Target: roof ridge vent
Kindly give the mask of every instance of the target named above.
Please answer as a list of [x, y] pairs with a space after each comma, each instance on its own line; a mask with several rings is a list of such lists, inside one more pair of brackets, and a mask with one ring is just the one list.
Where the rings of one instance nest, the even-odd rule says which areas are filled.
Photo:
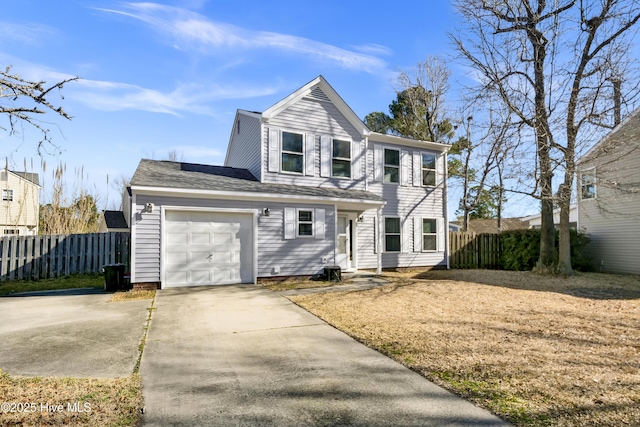
[[309, 98], [315, 99], [320, 101], [331, 102], [331, 101], [327, 95], [317, 86], [311, 90], [307, 96]]

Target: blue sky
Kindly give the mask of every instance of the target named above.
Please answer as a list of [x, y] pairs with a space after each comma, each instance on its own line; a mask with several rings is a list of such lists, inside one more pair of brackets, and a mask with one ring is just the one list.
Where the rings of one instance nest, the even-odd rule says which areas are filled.
[[[398, 4], [376, 1], [309, 2], [305, 1], [218, 1], [196, 0], [147, 2], [24, 0], [4, 4], [0, 24], [0, 65], [10, 65], [25, 78], [53, 81], [77, 75], [83, 79], [64, 87], [64, 99], [51, 98], [75, 118], [69, 122], [50, 115], [42, 118], [51, 124], [53, 140], [62, 150], [61, 154], [36, 156], [37, 135], [27, 129], [13, 137], [0, 133], [2, 152], [18, 170], [22, 168], [24, 159], [38, 173], [42, 159], [46, 160], [48, 171], [43, 174], [45, 195], [50, 191], [52, 166], [59, 162], [66, 164], [68, 180], [74, 181], [74, 171], [84, 170], [83, 186], [100, 196], [101, 207], [119, 207], [119, 196], [111, 183], [121, 176], [130, 177], [141, 158], [163, 159], [174, 149], [187, 162], [222, 164], [235, 112], [237, 108], [262, 111], [319, 75], [323, 75], [361, 118], [373, 111], [386, 111], [394, 95], [393, 79], [399, 69], [408, 69], [432, 54], [448, 59], [452, 49], [446, 33], [454, 29], [457, 18], [449, 0], [409, 0]], [[457, 102], [455, 88], [466, 70], [452, 61], [452, 90], [448, 100]], [[512, 215], [532, 214], [536, 206], [512, 207]]]

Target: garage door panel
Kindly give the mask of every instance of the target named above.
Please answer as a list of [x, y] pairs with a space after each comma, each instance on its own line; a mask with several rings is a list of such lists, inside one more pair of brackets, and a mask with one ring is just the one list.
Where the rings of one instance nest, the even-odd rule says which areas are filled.
[[188, 212], [166, 211], [165, 231], [166, 241], [164, 247], [165, 287], [180, 286], [210, 285], [254, 282], [253, 267], [253, 215], [244, 213], [198, 212]]

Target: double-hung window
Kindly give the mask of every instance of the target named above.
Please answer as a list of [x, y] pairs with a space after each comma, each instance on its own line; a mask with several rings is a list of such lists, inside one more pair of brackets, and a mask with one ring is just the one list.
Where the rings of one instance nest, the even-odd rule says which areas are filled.
[[304, 165], [304, 151], [303, 134], [282, 131], [282, 161], [281, 165], [282, 171], [302, 174]]
[[437, 251], [437, 220], [432, 218], [422, 218], [422, 247], [423, 251]]
[[422, 159], [422, 186], [436, 186], [436, 155], [427, 153], [422, 153], [421, 157]]
[[400, 173], [400, 152], [399, 150], [384, 148], [384, 173], [383, 182], [388, 183], [399, 183]]
[[384, 217], [385, 252], [400, 252], [401, 248], [401, 227], [400, 218], [396, 217]]
[[304, 210], [300, 209], [297, 213], [297, 237], [313, 237], [313, 210]]
[[591, 169], [582, 172], [581, 177], [581, 199], [591, 199], [596, 197], [596, 176], [595, 169]]
[[351, 142], [337, 139], [333, 139], [332, 160], [332, 176], [337, 177], [342, 177], [351, 178]]
[[2, 200], [5, 201], [13, 201], [13, 190], [11, 189], [3, 189], [2, 192]]

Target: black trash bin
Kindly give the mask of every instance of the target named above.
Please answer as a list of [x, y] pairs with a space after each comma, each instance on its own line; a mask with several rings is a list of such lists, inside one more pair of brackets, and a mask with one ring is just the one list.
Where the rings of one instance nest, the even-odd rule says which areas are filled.
[[105, 279], [105, 291], [110, 292], [114, 292], [120, 290], [126, 290], [127, 286], [124, 279], [125, 268], [125, 264], [109, 264], [103, 266], [103, 271]]

